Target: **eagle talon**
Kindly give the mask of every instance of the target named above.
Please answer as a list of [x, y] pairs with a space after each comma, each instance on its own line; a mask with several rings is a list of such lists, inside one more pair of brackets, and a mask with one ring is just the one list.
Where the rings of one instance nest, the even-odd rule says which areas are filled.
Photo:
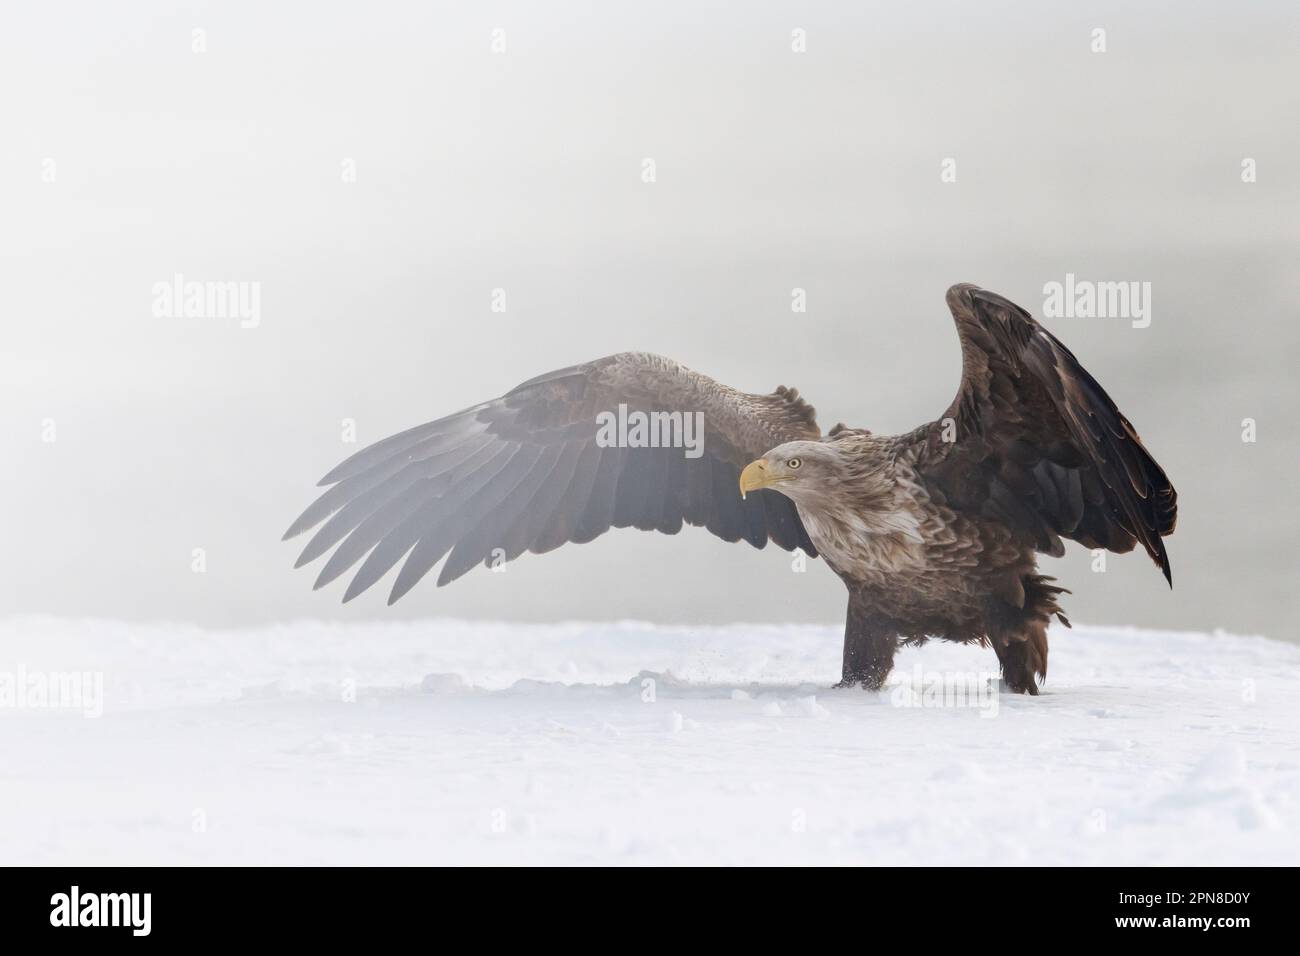
[[880, 691], [884, 686], [884, 679], [867, 675], [858, 677], [844, 677], [831, 689], [839, 689], [860, 687], [867, 691]]
[[1036, 684], [1031, 677], [1028, 681], [1010, 681], [1003, 677], [999, 682], [999, 690], [1004, 693], [1022, 694], [1032, 696], [1038, 696], [1040, 692]]

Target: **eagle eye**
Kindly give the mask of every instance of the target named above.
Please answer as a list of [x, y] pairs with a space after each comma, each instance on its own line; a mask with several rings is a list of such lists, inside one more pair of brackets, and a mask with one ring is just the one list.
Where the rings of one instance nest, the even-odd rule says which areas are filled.
[[801, 464], [801, 460], [798, 458], [790, 458], [786, 463], [789, 468], [793, 470], [799, 468]]

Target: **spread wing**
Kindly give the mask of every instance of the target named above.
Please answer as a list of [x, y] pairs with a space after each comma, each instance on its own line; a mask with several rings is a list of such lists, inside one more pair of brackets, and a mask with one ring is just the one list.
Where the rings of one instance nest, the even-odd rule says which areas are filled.
[[951, 507], [997, 520], [1032, 537], [1038, 550], [1055, 555], [1063, 553], [1061, 535], [1089, 547], [1127, 553], [1140, 543], [1172, 584], [1170, 565], [1162, 537], [1173, 532], [1176, 519], [1176, 492], [1127, 419], [1074, 355], [1024, 310], [1000, 296], [966, 283], [952, 287], [946, 296], [962, 343], [963, 375], [959, 393], [941, 421], [932, 424], [922, 435], [925, 446], [919, 465], [928, 483], [942, 492]]
[[[588, 542], [615, 526], [676, 534], [684, 524], [702, 526], [727, 541], [745, 540], [762, 549], [770, 539], [781, 547], [816, 554], [791, 500], [766, 490], [742, 501], [737, 482], [742, 466], [784, 441], [820, 437], [813, 408], [784, 386], [769, 395], [745, 394], [654, 354], [623, 353], [532, 378], [501, 397], [386, 438], [354, 454], [319, 482], [330, 487], [287, 530], [285, 540], [321, 524], [294, 566], [301, 567], [338, 544], [314, 584], [321, 588], [364, 559], [343, 596], [349, 602], [405, 557], [388, 600], [393, 604], [446, 555], [437, 584], [446, 584], [480, 563], [491, 565], [529, 551], [542, 554], [567, 542]], [[699, 445], [702, 453], [690, 458], [691, 447], [662, 447], [664, 436]], [[638, 413], [657, 413], [648, 433], [636, 434]], [[701, 426], [697, 436], [687, 430], [685, 415]], [[643, 447], [655, 434], [661, 447]], [[626, 424], [620, 444], [617, 422]]]

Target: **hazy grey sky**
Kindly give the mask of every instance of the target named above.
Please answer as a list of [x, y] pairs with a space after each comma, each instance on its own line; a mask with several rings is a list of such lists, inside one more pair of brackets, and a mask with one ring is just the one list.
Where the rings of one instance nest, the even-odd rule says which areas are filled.
[[[435, 589], [430, 578], [390, 610], [383, 585], [342, 607], [343, 581], [317, 594], [279, 534], [314, 496], [316, 479], [360, 445], [502, 392], [538, 372], [625, 349], [657, 350], [748, 391], [795, 384], [818, 407], [824, 428], [841, 420], [887, 433], [937, 417], [956, 391], [960, 355], [942, 294], [953, 281], [976, 281], [1042, 314], [1044, 283], [1077, 277], [1152, 283], [1152, 325], [1137, 330], [1125, 319], [1048, 320], [1133, 421], [1181, 493], [1172, 594], [1144, 556], [1116, 557], [1097, 575], [1082, 548], [1044, 566], [1076, 592], [1066, 608], [1080, 621], [1258, 632], [1295, 639], [1300, 316], [1300, 12], [1294, 3], [715, 4], [711, 3], [38, 4], [15, 7], [0, 42], [0, 209], [5, 308], [0, 414], [12, 464], [4, 471], [0, 611], [245, 623], [291, 618], [454, 615], [534, 619], [635, 617], [663, 621], [838, 620], [843, 586], [819, 562], [794, 575], [784, 552], [724, 544], [693, 528], [671, 538], [627, 530]], [[260, 323], [155, 316], [152, 288], [176, 276], [259, 284]], [[794, 287], [807, 290], [808, 312], [790, 312]], [[1258, 441], [1242, 442], [1242, 419], [1257, 419]], [[356, 420], [358, 445], [342, 442], [343, 419]], [[494, 288], [506, 289], [507, 312], [490, 311]], [[1242, 160], [1254, 159], [1258, 181], [1242, 182]], [[192, 572], [193, 549], [205, 550], [206, 573]], [[956, 182], [940, 179], [946, 158], [956, 160]]]

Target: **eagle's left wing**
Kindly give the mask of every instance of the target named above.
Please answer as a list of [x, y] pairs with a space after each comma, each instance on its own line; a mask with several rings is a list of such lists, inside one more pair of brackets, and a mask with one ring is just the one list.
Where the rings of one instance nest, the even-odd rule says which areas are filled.
[[1001, 522], [1029, 537], [1040, 551], [1060, 556], [1062, 535], [1088, 547], [1128, 553], [1139, 542], [1171, 583], [1171, 569], [1162, 537], [1174, 531], [1177, 510], [1175, 489], [1114, 402], [1067, 348], [1022, 309], [1005, 298], [970, 284], [955, 285], [946, 294], [962, 346], [963, 373], [959, 392], [943, 418], [917, 434], [923, 444], [916, 467], [952, 508]]
[[[320, 483], [331, 486], [288, 528], [286, 540], [322, 523], [296, 562], [299, 567], [335, 548], [315, 583], [320, 588], [362, 561], [343, 597], [348, 602], [405, 559], [388, 599], [391, 605], [445, 556], [437, 584], [446, 584], [475, 566], [592, 540], [614, 526], [675, 533], [685, 524], [702, 526], [727, 541], [745, 540], [760, 549], [770, 540], [782, 547], [817, 554], [791, 500], [774, 492], [760, 492], [742, 500], [737, 483], [742, 466], [780, 443], [820, 437], [813, 410], [794, 389], [780, 388], [769, 394], [746, 394], [657, 355], [621, 353], [529, 379], [503, 396], [379, 441], [338, 465]], [[680, 447], [648, 447], [602, 437], [602, 421], [647, 412], [701, 423], [699, 456]]]

